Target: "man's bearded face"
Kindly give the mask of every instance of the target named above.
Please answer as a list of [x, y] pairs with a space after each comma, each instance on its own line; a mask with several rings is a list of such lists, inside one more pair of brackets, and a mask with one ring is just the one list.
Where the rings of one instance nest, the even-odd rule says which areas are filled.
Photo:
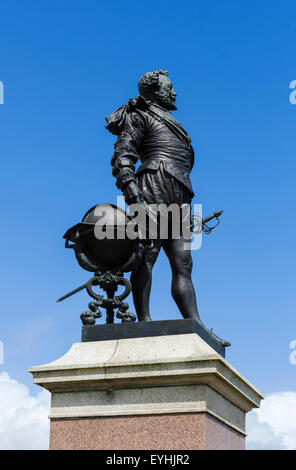
[[159, 88], [155, 93], [158, 103], [166, 109], [169, 110], [176, 110], [175, 101], [177, 95], [173, 88], [172, 84], [168, 77], [164, 75], [160, 75], [159, 78]]

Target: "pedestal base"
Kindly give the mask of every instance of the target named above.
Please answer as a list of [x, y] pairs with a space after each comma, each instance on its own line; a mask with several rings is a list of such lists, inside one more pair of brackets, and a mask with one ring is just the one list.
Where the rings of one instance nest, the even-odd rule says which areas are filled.
[[205, 450], [234, 449], [243, 450], [245, 446], [245, 436], [206, 413], [184, 413], [182, 414], [172, 414], [137, 416], [66, 419], [52, 419], [50, 431], [50, 448], [57, 450], [90, 450], [94, 449], [117, 450]]
[[245, 434], [245, 413], [259, 406], [262, 395], [221, 356], [195, 333], [164, 336], [75, 343], [67, 354], [51, 364], [31, 368], [35, 382], [52, 392], [50, 449], [150, 449], [243, 449]]

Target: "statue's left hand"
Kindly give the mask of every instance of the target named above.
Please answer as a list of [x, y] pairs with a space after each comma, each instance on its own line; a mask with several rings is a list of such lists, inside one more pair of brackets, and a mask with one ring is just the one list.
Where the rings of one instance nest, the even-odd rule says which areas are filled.
[[126, 202], [128, 205], [133, 204], [139, 204], [144, 202], [144, 197], [142, 192], [134, 181], [132, 181], [126, 185], [123, 189], [123, 192]]

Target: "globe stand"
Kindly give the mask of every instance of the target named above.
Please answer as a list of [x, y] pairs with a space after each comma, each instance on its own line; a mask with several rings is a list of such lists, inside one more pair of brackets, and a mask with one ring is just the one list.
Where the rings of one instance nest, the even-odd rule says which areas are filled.
[[[86, 213], [81, 222], [68, 229], [64, 236], [66, 248], [74, 250], [76, 259], [81, 267], [86, 270], [95, 273], [87, 282], [59, 299], [61, 301], [85, 288], [88, 293], [94, 300], [88, 304], [89, 309], [80, 315], [83, 325], [95, 325], [96, 319], [102, 317], [101, 307], [106, 309], [106, 324], [114, 324], [114, 310], [117, 309], [116, 317], [125, 322], [136, 322], [136, 316], [132, 313], [128, 312], [129, 304], [123, 300], [131, 293], [131, 282], [123, 277], [123, 273], [135, 270], [141, 261], [146, 246], [151, 240], [133, 240], [126, 237], [126, 228], [131, 219], [124, 210], [109, 204], [101, 204], [92, 208]], [[192, 231], [198, 233], [202, 230], [209, 234], [219, 224], [219, 218], [223, 211], [216, 211], [212, 215], [198, 221], [193, 219]], [[109, 239], [105, 237], [101, 239], [95, 229], [102, 226], [112, 228], [111, 233], [116, 236]], [[92, 288], [98, 286], [106, 292], [107, 298], [94, 292]], [[217, 218], [217, 224], [212, 227], [206, 225], [213, 218]], [[119, 285], [124, 286], [124, 292], [119, 295], [115, 295]], [[107, 217], [102, 225], [102, 215]], [[218, 342], [222, 340], [217, 338]]]
[[[106, 324], [114, 323], [114, 310], [118, 309], [115, 316], [123, 322], [136, 322], [136, 316], [132, 313], [127, 311], [129, 307], [129, 304], [123, 300], [131, 293], [131, 284], [129, 280], [124, 277], [122, 272], [118, 270], [98, 270], [93, 277], [89, 279], [86, 283], [65, 295], [57, 300], [57, 303], [84, 289], [86, 289], [87, 293], [95, 300], [88, 304], [89, 310], [84, 312], [80, 315], [83, 325], [94, 325], [97, 318], [103, 317], [100, 308], [106, 309]], [[92, 288], [98, 286], [107, 293], [107, 298], [100, 294], [97, 294]], [[124, 290], [121, 294], [114, 296], [119, 286], [124, 286]]]

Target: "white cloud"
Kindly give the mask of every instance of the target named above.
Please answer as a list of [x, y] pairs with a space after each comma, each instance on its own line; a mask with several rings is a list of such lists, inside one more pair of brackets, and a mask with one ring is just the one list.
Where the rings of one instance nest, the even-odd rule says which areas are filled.
[[49, 443], [49, 422], [48, 418], [50, 403], [50, 396], [49, 392], [43, 389], [35, 396], [31, 396], [27, 387], [17, 381], [10, 378], [7, 372], [2, 372], [0, 375], [0, 450], [31, 450], [48, 449]]
[[260, 408], [253, 411], [247, 415], [247, 449], [266, 449], [289, 450], [296, 450], [296, 392], [278, 392], [266, 396], [262, 403]]

